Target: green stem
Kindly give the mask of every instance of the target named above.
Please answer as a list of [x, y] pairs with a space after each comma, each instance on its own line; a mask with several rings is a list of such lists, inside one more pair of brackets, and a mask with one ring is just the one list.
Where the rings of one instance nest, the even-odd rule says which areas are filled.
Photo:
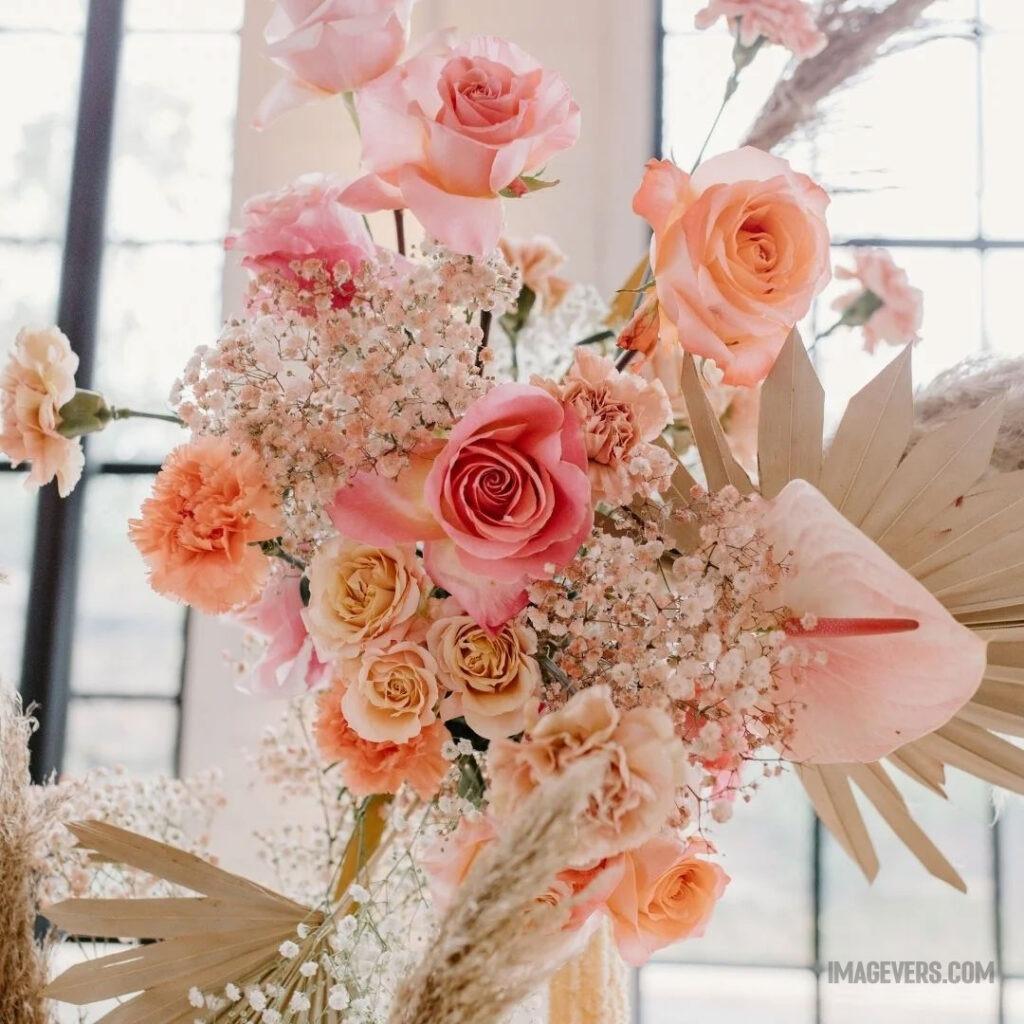
[[728, 102], [738, 87], [739, 69], [734, 69], [727, 82], [723, 97], [716, 114], [691, 168], [691, 174], [697, 169], [719, 123]]
[[134, 418], [157, 420], [172, 423], [182, 427], [185, 426], [184, 421], [174, 414], [169, 414], [140, 411], [124, 408], [111, 408], [111, 418], [115, 420]]
[[590, 335], [583, 339], [575, 343], [576, 347], [589, 345], [598, 343], [615, 337], [615, 332], [611, 330], [604, 330]]

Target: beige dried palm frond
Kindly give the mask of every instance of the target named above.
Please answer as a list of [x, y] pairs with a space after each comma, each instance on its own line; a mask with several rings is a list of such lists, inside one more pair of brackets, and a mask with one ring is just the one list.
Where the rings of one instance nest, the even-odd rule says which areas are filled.
[[[941, 728], [894, 751], [884, 760], [914, 780], [945, 797], [945, 767], [955, 767], [991, 784], [1024, 794], [1024, 751], [1001, 736], [1024, 736], [1024, 471], [990, 474], [990, 464], [1004, 409], [999, 399], [977, 404], [910, 443], [915, 422], [909, 347], [852, 398], [827, 451], [822, 440], [824, 394], [798, 332], [792, 332], [762, 390], [759, 429], [759, 489], [769, 499], [793, 479], [803, 479], [817, 487], [832, 504], [936, 597], [958, 621], [988, 641], [987, 669], [974, 697]], [[883, 763], [798, 766], [800, 777], [820, 818], [869, 879], [878, 872], [878, 859], [851, 787], [856, 787], [930, 873], [962, 890], [963, 880], [915, 821]], [[733, 458], [707, 403], [691, 356], [686, 357], [682, 383], [687, 407], [699, 413], [692, 417], [695, 441], [711, 488], [733, 483], [745, 492], [754, 487]]]
[[565, 937], [561, 931], [572, 907], [538, 900], [578, 850], [578, 817], [584, 803], [607, 768], [601, 759], [591, 759], [535, 791], [504, 828], [499, 840], [478, 858], [441, 922], [439, 934], [418, 968], [397, 994], [389, 1024], [497, 1024], [555, 972], [565, 957]]

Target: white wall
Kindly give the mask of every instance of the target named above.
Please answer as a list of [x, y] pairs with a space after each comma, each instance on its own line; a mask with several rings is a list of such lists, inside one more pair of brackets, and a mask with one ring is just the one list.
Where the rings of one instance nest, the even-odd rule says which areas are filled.
[[[421, 0], [416, 12], [413, 41], [436, 28], [455, 26], [464, 36], [482, 31], [511, 39], [567, 79], [583, 112], [582, 136], [576, 148], [553, 161], [550, 170], [562, 183], [559, 187], [507, 204], [510, 234], [551, 234], [570, 258], [566, 274], [611, 293], [635, 263], [645, 243], [644, 227], [629, 206], [654, 140], [656, 0]], [[252, 748], [264, 725], [277, 719], [280, 706], [253, 700], [233, 690], [223, 653], [238, 646], [237, 628], [196, 614], [191, 621], [184, 713], [182, 767], [184, 774], [209, 766], [221, 766], [231, 801], [219, 824], [216, 844], [228, 868], [256, 872], [256, 863], [245, 839], [254, 824], [266, 823], [276, 812], [264, 806], [253, 807], [246, 794], [250, 774], [244, 751]], [[279, 187], [304, 171], [327, 170], [353, 176], [358, 170], [358, 140], [340, 101], [323, 101], [285, 115], [261, 133], [249, 127], [254, 110], [279, 73], [264, 56], [262, 30], [272, 5], [266, 0], [248, 0], [242, 41], [232, 219], [236, 224], [242, 202], [253, 193]], [[224, 315], [238, 310], [245, 281], [234, 259], [228, 258], [224, 282]], [[390, 217], [384, 214], [374, 226], [378, 238], [390, 240]]]

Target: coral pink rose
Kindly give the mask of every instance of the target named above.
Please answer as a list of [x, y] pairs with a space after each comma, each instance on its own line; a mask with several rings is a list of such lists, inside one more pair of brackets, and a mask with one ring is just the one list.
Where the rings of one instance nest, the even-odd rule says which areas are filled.
[[613, 703], [608, 686], [598, 685], [577, 693], [563, 708], [540, 717], [523, 742], [493, 740], [489, 750], [492, 807], [500, 820], [549, 777], [560, 774], [583, 758], [607, 758], [607, 769], [599, 788], [591, 795], [586, 812], [588, 852], [591, 859], [611, 856], [640, 843], [663, 827], [673, 812], [683, 769], [682, 747], [666, 714], [656, 708], [638, 707], [621, 712]]
[[492, 819], [484, 814], [473, 817], [461, 817], [456, 827], [451, 833], [436, 840], [425, 852], [420, 861], [426, 875], [435, 906], [442, 911], [451, 904], [458, 889], [479, 857], [497, 838], [497, 829]]
[[289, 698], [299, 696], [323, 681], [329, 668], [317, 655], [303, 619], [303, 603], [300, 591], [300, 578], [296, 575], [287, 575], [271, 581], [257, 601], [243, 609], [236, 617], [239, 622], [266, 640], [266, 650], [243, 687], [246, 691], [259, 696]]
[[423, 54], [397, 67], [358, 93], [357, 104], [363, 128], [363, 161], [371, 173], [353, 184], [343, 196], [350, 205], [365, 212], [408, 207], [430, 234], [455, 251], [481, 256], [494, 249], [501, 233], [503, 213], [499, 193], [511, 187], [517, 192], [526, 188], [518, 179], [542, 168], [553, 155], [572, 146], [578, 137], [580, 114], [565, 82], [512, 44], [493, 37], [478, 36], [440, 55]]
[[450, 766], [443, 756], [443, 747], [450, 735], [442, 722], [435, 722], [422, 728], [414, 737], [403, 743], [367, 741], [351, 728], [342, 710], [342, 700], [345, 690], [345, 683], [337, 678], [331, 688], [318, 696], [315, 735], [318, 746], [325, 758], [340, 762], [344, 784], [354, 796], [363, 797], [381, 793], [397, 793], [403, 784], [408, 784], [423, 801], [435, 798]]
[[531, 701], [538, 702], [541, 680], [540, 668], [535, 658], [536, 638], [532, 631], [519, 621], [511, 620], [495, 632], [486, 631], [469, 615], [456, 615], [438, 619], [427, 632], [427, 644], [438, 665], [441, 680], [452, 693], [445, 717], [452, 718], [461, 715], [476, 734], [490, 739], [512, 736], [524, 729], [524, 712]]
[[623, 869], [619, 883], [607, 900], [607, 907], [612, 923], [614, 936], [620, 955], [630, 966], [641, 967], [654, 952], [682, 939], [703, 935], [715, 907], [730, 879], [720, 866], [699, 856], [707, 851], [707, 845], [698, 839], [685, 843], [668, 833], [654, 837], [638, 848], [623, 854]]
[[438, 667], [432, 655], [420, 644], [408, 640], [385, 647], [371, 648], [363, 651], [358, 661], [346, 663], [345, 668], [347, 687], [341, 700], [342, 712], [354, 731], [364, 739], [377, 742], [407, 743], [437, 719], [435, 711], [439, 694]]
[[[932, 594], [832, 506], [818, 490], [801, 479], [789, 483], [770, 504], [762, 526], [778, 558], [786, 558], [791, 570], [778, 587], [778, 600], [798, 621], [808, 614], [818, 619], [816, 628], [793, 628], [792, 642], [824, 657], [792, 668], [785, 698], [794, 700], [793, 729], [786, 755], [795, 760], [822, 763], [871, 762], [945, 724], [971, 697], [982, 680], [986, 662], [986, 644], [979, 636], [958, 623]], [[885, 632], [885, 619], [917, 626], [900, 632]]]
[[259, 549], [258, 543], [276, 538], [281, 529], [276, 497], [270, 488], [263, 465], [251, 450], [235, 451], [229, 439], [209, 436], [172, 450], [155, 479], [151, 496], [143, 504], [140, 517], [129, 521], [130, 536], [150, 569], [150, 583], [157, 592], [178, 598], [205, 613], [220, 614], [252, 602], [260, 592], [269, 572], [268, 557]]
[[616, 504], [627, 504], [637, 492], [643, 489], [644, 477], [651, 475], [634, 468], [637, 459], [648, 471], [651, 463], [665, 463], [663, 475], [671, 476], [671, 457], [652, 444], [672, 419], [672, 409], [664, 387], [660, 381], [647, 379], [632, 373], [619, 373], [611, 359], [584, 349], [577, 349], [573, 363], [558, 389], [562, 401], [568, 405], [581, 422], [588, 459], [588, 469], [594, 497]]
[[690, 176], [668, 161], [651, 161], [633, 203], [634, 210], [648, 221], [654, 230], [651, 253], [664, 332], [669, 329], [685, 350], [714, 360], [724, 372], [724, 383], [750, 385], [761, 382], [770, 370], [793, 326], [806, 314], [814, 297], [830, 279], [828, 230], [824, 219], [829, 197], [806, 176], [793, 171], [785, 160], [749, 147], [708, 159]]
[[15, 466], [27, 460], [31, 465], [26, 482], [28, 488], [37, 488], [56, 478], [60, 496], [65, 497], [71, 492], [81, 476], [84, 460], [80, 440], [62, 436], [59, 431], [61, 420], [59, 410], [75, 396], [75, 373], [78, 367], [78, 357], [72, 350], [66, 336], [56, 326], [41, 330], [22, 329], [18, 333], [13, 351], [0, 378], [0, 449], [8, 455]]
[[[329, 275], [340, 262], [348, 265], [350, 275], [355, 274], [366, 260], [374, 256], [375, 248], [361, 216], [345, 206], [340, 197], [344, 187], [340, 180], [321, 174], [309, 174], [301, 177], [279, 191], [254, 196], [242, 208], [243, 227], [227, 236], [224, 247], [244, 253], [243, 265], [255, 273], [278, 276], [308, 287], [309, 283], [292, 265], [316, 260]], [[349, 305], [355, 288], [347, 277], [335, 286], [331, 299], [334, 309]]]
[[854, 269], [836, 267], [836, 279], [855, 280], [860, 286], [833, 301], [833, 308], [844, 314], [844, 321], [863, 325], [866, 352], [873, 353], [881, 342], [901, 346], [917, 340], [923, 317], [923, 296], [920, 290], [910, 285], [906, 271], [896, 265], [888, 251], [875, 248], [862, 248], [854, 251]]
[[371, 543], [408, 543], [425, 540], [424, 567], [433, 581], [457, 598], [461, 606], [480, 624], [494, 631], [526, 606], [526, 586], [531, 580], [548, 578], [572, 560], [594, 523], [586, 453], [578, 419], [542, 387], [506, 384], [493, 388], [471, 406], [434, 459], [417, 459], [394, 481], [369, 473], [360, 474], [337, 494], [329, 512], [340, 533]]
[[280, 0], [265, 30], [269, 56], [289, 74], [263, 99], [255, 119], [256, 127], [262, 127], [282, 113], [314, 98], [359, 89], [392, 68], [400, 58], [406, 46], [413, 0]]
[[828, 38], [817, 26], [812, 8], [803, 0], [713, 0], [695, 15], [695, 27], [705, 30], [721, 17], [726, 18], [732, 30], [736, 32], [742, 46], [751, 47], [762, 37], [769, 42], [789, 49], [798, 60], [816, 56], [827, 44]]

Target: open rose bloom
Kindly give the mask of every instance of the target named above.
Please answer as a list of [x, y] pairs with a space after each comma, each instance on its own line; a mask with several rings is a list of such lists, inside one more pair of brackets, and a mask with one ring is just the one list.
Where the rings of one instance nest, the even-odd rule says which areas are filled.
[[342, 197], [351, 207], [365, 211], [408, 208], [431, 235], [455, 251], [481, 256], [497, 246], [503, 223], [501, 192], [514, 187], [520, 178], [539, 170], [557, 153], [574, 145], [579, 133], [580, 113], [564, 81], [517, 47], [494, 37], [477, 36], [439, 56], [423, 53], [391, 71], [358, 93], [357, 105], [363, 129], [363, 161], [370, 173], [349, 187]]

